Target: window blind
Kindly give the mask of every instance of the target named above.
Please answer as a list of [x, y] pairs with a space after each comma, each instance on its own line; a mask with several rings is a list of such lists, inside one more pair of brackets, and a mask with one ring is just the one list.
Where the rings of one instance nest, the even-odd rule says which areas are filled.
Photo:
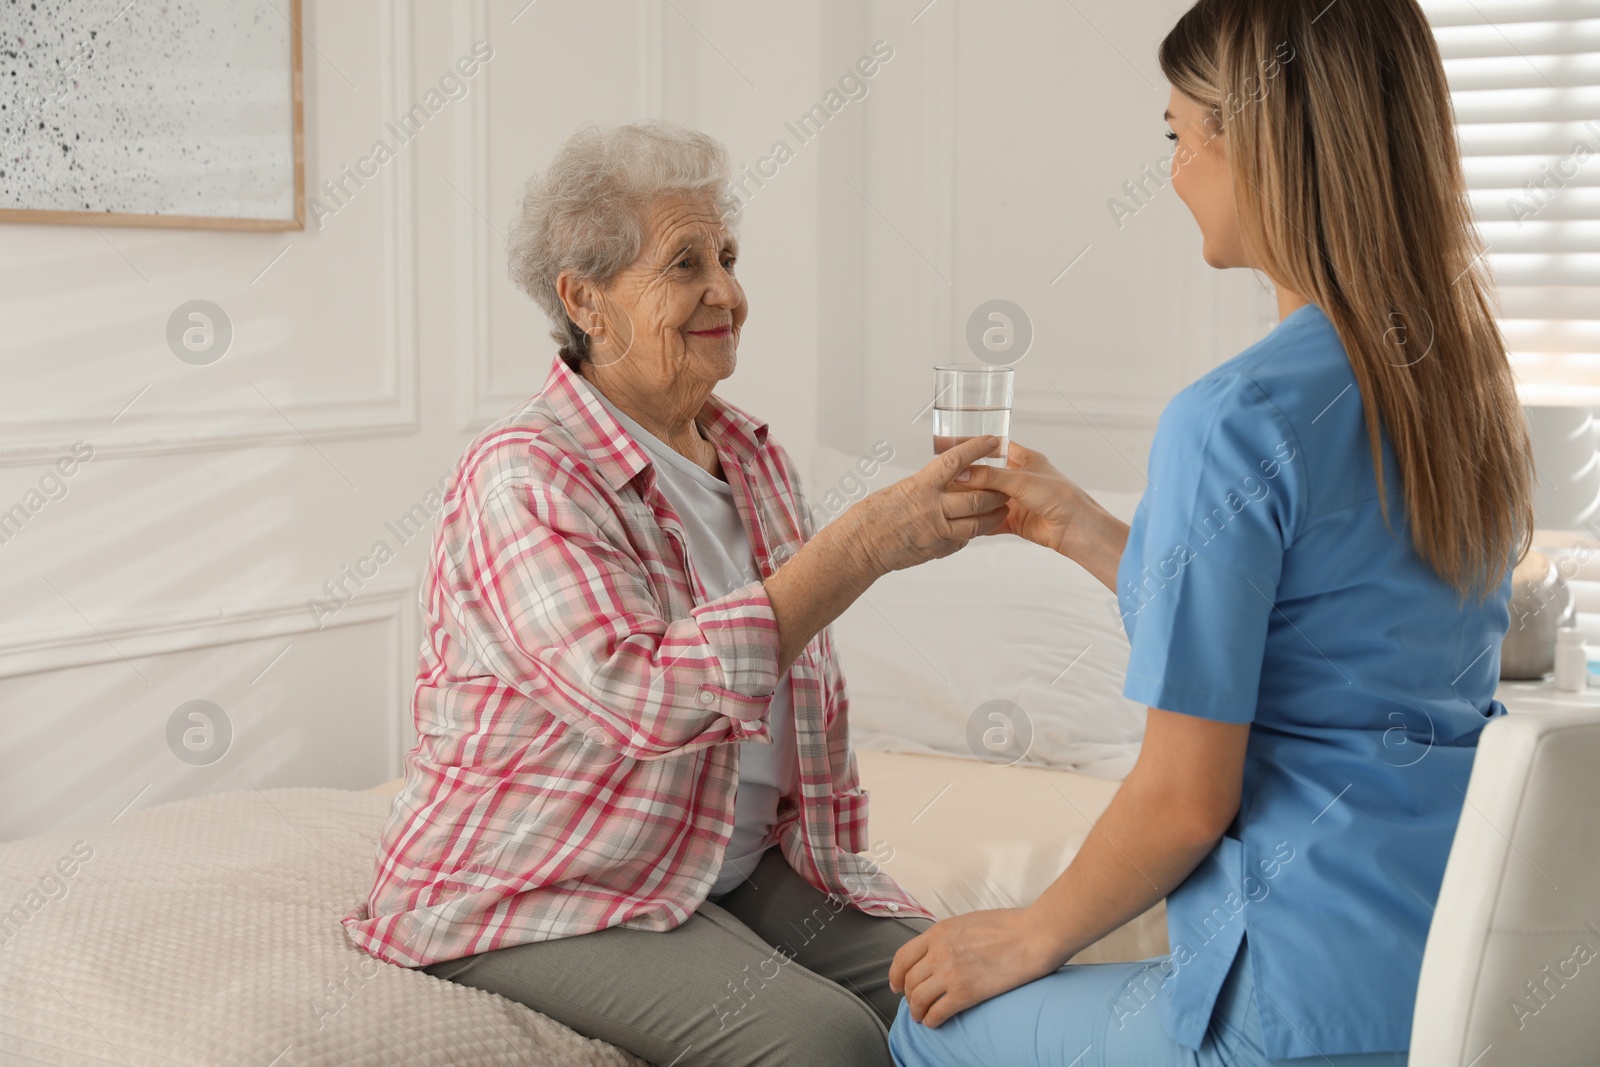
[[1600, 0], [1421, 0], [1440, 47], [1453, 98], [1469, 194], [1500, 294], [1500, 326], [1508, 344], [1524, 403], [1600, 403]]

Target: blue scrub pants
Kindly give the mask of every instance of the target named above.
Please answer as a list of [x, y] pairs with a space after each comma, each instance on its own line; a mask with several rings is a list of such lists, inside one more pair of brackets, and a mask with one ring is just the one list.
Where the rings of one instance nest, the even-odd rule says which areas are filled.
[[1282, 1064], [1291, 1067], [1405, 1067], [1406, 1052], [1341, 1055], [1276, 1061], [1265, 1057], [1249, 966], [1247, 938], [1220, 992], [1207, 1035], [1199, 1052], [1171, 1040], [1162, 1029], [1156, 997], [1163, 957], [1134, 963], [1073, 965], [970, 1008], [931, 1028], [913, 1020], [903, 998], [890, 1033], [890, 1050], [898, 1067], [1215, 1067], [1258, 1067]]

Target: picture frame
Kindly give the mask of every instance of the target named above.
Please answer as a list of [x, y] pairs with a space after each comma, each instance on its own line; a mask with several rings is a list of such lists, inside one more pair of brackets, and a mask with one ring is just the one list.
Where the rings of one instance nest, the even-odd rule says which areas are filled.
[[42, 224], [274, 231], [306, 229], [302, 1], [214, 0], [203, 7], [209, 20], [176, 32], [154, 9], [142, 18], [136, 4], [102, 6], [94, 19], [77, 14], [86, 4], [62, 0], [41, 0], [28, 11], [12, 5], [0, 17], [19, 23], [0, 27], [0, 34], [21, 41], [17, 95], [8, 119], [0, 119], [0, 222]]

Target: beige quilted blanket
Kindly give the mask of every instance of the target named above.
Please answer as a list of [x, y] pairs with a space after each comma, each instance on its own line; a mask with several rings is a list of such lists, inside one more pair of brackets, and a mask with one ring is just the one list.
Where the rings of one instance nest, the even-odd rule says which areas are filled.
[[329, 789], [279, 789], [212, 795], [127, 814], [113, 821], [0, 846], [0, 1063], [293, 1067], [297, 1065], [498, 1064], [621, 1067], [645, 1062], [503, 998], [374, 960], [347, 942], [339, 920], [367, 892], [378, 834], [390, 807], [387, 797]]

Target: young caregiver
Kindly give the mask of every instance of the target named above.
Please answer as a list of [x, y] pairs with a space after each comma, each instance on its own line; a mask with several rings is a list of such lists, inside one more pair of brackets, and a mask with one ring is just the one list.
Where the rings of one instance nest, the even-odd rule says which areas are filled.
[[[1482, 727], [1505, 709], [1494, 698], [1512, 566], [1530, 537], [1532, 459], [1465, 197], [1448, 92], [1430, 27], [1413, 0], [1200, 0], [1161, 43], [1160, 63], [1173, 88], [1166, 117], [1175, 145], [1172, 185], [1199, 223], [1208, 265], [1259, 270], [1275, 285], [1282, 320], [1266, 338], [1180, 392], [1162, 414], [1150, 454], [1147, 487], [1130, 528], [1109, 515], [1038, 453], [1012, 444], [1007, 469], [974, 466], [964, 484], [1010, 497], [1004, 528], [1077, 561], [1114, 591], [1132, 648], [1124, 694], [1150, 706], [1141, 756], [1072, 864], [1031, 906], [955, 916], [916, 936], [895, 954], [889, 984], [904, 995], [889, 1043], [899, 1065], [1252, 1065], [1292, 1060], [1348, 1066], [1404, 1064], [1424, 943]], [[1171, 955], [1138, 963], [1064, 966], [1069, 957], [1166, 897]]]

